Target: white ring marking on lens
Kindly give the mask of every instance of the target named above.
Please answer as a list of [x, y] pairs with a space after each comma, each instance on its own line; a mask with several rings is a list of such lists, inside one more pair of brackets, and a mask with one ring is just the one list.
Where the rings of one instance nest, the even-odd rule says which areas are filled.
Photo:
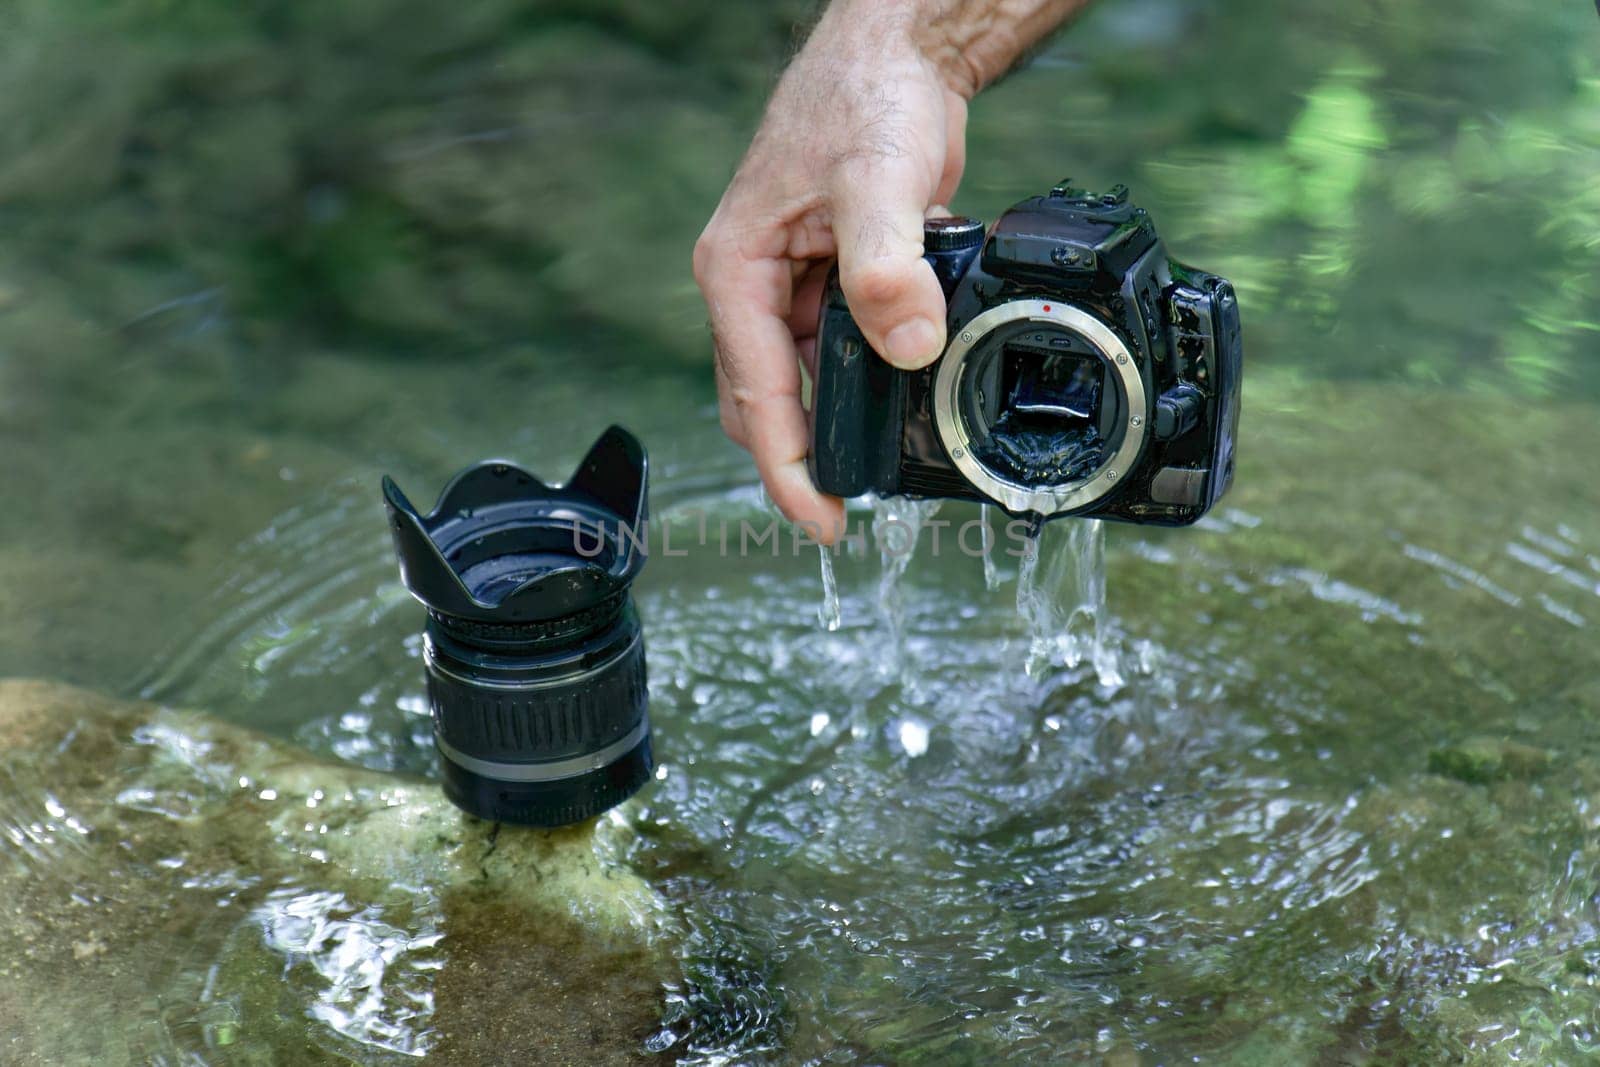
[[[1019, 300], [997, 305], [974, 317], [940, 358], [933, 387], [935, 430], [956, 466], [974, 487], [1012, 513], [1033, 512], [1048, 516], [1081, 509], [1116, 489], [1117, 481], [1100, 477], [1106, 470], [1131, 470], [1146, 440], [1147, 428], [1130, 418], [1136, 414], [1148, 421], [1148, 403], [1142, 377], [1124, 342], [1104, 321], [1077, 307], [1052, 300]], [[1124, 389], [1129, 417], [1119, 449], [1083, 478], [1057, 486], [1026, 487], [999, 476], [975, 458], [959, 407], [958, 392], [966, 357], [987, 335], [999, 327], [1021, 319], [1062, 325], [1090, 340]]]
[[529, 763], [519, 762], [513, 763], [483, 760], [466, 755], [447, 743], [435, 732], [435, 742], [442, 756], [463, 769], [487, 779], [522, 782], [546, 782], [576, 777], [605, 767], [628, 753], [649, 734], [648, 712], [642, 714], [640, 723], [618, 740], [594, 752], [560, 760]]

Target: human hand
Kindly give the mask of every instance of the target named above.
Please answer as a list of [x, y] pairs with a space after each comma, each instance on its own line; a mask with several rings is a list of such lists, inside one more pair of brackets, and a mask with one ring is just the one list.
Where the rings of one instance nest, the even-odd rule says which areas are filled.
[[953, 198], [964, 167], [967, 100], [1038, 37], [1087, 0], [835, 0], [781, 79], [745, 157], [694, 250], [694, 273], [710, 311], [722, 427], [729, 438], [753, 454], [763, 484], [783, 514], [828, 544], [842, 531], [843, 504], [816, 490], [807, 471], [808, 427], [801, 401], [800, 361], [815, 373], [815, 345], [821, 289], [834, 259], [851, 313], [873, 348], [894, 366], [910, 371], [936, 360], [945, 343], [945, 303], [940, 285], [923, 257], [922, 220]]
[[834, 3], [780, 81], [753, 143], [695, 249], [694, 270], [710, 311], [722, 426], [729, 438], [752, 453], [767, 492], [789, 520], [815, 526], [827, 542], [843, 520], [842, 503], [814, 489], [805, 464], [809, 434], [801, 400], [800, 359], [813, 371], [821, 285], [834, 258], [853, 314], [873, 348], [898, 367], [913, 369], [933, 361], [943, 348], [945, 311], [942, 289], [922, 256], [922, 222], [927, 209], [952, 197], [964, 165], [966, 101], [903, 29], [866, 5]]

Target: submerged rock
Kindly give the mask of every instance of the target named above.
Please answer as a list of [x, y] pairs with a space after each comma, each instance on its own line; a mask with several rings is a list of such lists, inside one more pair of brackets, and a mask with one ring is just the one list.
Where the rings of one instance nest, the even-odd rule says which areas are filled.
[[1485, 784], [1506, 779], [1527, 779], [1543, 774], [1551, 764], [1551, 753], [1537, 747], [1501, 738], [1475, 737], [1439, 747], [1428, 753], [1428, 768], [1431, 772], [1472, 784]]
[[[426, 1055], [432, 1062], [624, 1063], [646, 1058], [643, 1041], [659, 1020], [672, 922], [662, 902], [618, 859], [620, 824], [607, 821], [550, 833], [483, 824], [456, 811], [429, 784], [316, 760], [291, 746], [205, 715], [126, 703], [50, 682], [0, 681], [0, 780], [5, 784], [0, 846], [0, 1060], [9, 1063], [227, 1062], [240, 1063], [390, 1062]], [[135, 1028], [79, 1025], [86, 1010], [146, 1021]]]

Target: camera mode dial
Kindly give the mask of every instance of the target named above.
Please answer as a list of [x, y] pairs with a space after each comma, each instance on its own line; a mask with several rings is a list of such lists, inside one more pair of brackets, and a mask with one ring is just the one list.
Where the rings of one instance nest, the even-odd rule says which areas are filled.
[[985, 224], [981, 221], [970, 217], [937, 217], [924, 220], [924, 249], [928, 252], [943, 252], [976, 248], [983, 243], [986, 232]]

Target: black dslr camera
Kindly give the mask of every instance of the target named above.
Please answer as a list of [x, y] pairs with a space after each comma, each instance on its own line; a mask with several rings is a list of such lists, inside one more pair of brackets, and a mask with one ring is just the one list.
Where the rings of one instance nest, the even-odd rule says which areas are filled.
[[819, 489], [844, 498], [869, 493], [992, 501], [1012, 515], [1038, 520], [1070, 515], [1167, 525], [1193, 524], [1221, 497], [1233, 479], [1242, 356], [1237, 301], [1228, 281], [1170, 260], [1146, 211], [1131, 204], [1124, 185], [1099, 195], [1064, 184], [1011, 208], [986, 236], [982, 222], [965, 218], [932, 219], [925, 226], [925, 255], [946, 292], [949, 344], [937, 362], [917, 372], [898, 371], [870, 351], [847, 306], [835, 273], [823, 297], [812, 410], [811, 473]]

